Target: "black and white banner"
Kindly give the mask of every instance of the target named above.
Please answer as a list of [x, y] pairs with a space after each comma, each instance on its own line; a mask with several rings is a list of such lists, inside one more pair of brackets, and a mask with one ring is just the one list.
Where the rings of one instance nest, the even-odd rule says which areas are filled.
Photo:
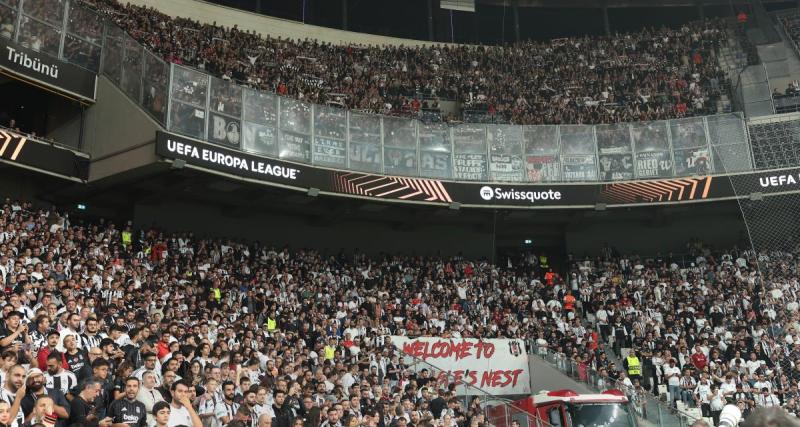
[[634, 176], [634, 169], [633, 154], [603, 154], [605, 155], [600, 155], [598, 160], [600, 172], [600, 179], [603, 181], [610, 181], [631, 180]]
[[305, 163], [310, 163], [311, 159], [311, 139], [309, 135], [286, 131], [281, 131], [280, 134], [279, 157], [286, 160], [297, 161]]
[[676, 176], [693, 175], [701, 175], [711, 173], [711, 162], [708, 147], [702, 147], [700, 148], [691, 148], [674, 150], [675, 171]]
[[336, 168], [346, 168], [347, 160], [347, 156], [346, 141], [332, 138], [317, 136], [314, 141], [312, 156], [312, 160], [315, 165], [319, 165]]
[[521, 156], [516, 155], [496, 154], [491, 154], [490, 157], [489, 167], [490, 171], [490, 178], [492, 181], [509, 182], [519, 182], [524, 180], [524, 171], [525, 167]]
[[534, 183], [541, 182], [550, 182], [559, 181], [561, 176], [561, 166], [558, 155], [527, 155], [526, 162], [527, 180]]
[[94, 73], [72, 64], [57, 59], [43, 53], [32, 50], [15, 43], [4, 37], [0, 37], [0, 67], [7, 72], [23, 79], [48, 86], [70, 98], [77, 98], [78, 100], [94, 102], [96, 97], [96, 81], [97, 77]]
[[562, 155], [563, 171], [563, 177], [565, 181], [593, 181], [597, 179], [597, 169], [595, 163], [595, 155]]
[[488, 178], [488, 170], [487, 154], [461, 154], [455, 154], [454, 159], [455, 169], [454, 179], [462, 180], [486, 181]]
[[350, 168], [356, 170], [362, 171], [377, 172], [381, 172], [381, 149], [380, 145], [369, 143], [365, 143], [355, 142], [351, 140], [349, 152]]
[[244, 150], [272, 157], [278, 157], [278, 145], [276, 135], [276, 131], [274, 127], [246, 122], [244, 122], [243, 143]]
[[417, 165], [417, 156], [416, 149], [410, 148], [404, 148], [385, 146], [384, 149], [384, 170], [386, 174], [395, 175], [415, 176], [418, 174]]
[[636, 154], [636, 171], [638, 178], [664, 178], [672, 176], [673, 172], [673, 163], [669, 152], [665, 151], [651, 151], [649, 152], [640, 152]]
[[420, 151], [420, 174], [425, 177], [440, 178], [452, 178], [451, 155], [450, 153], [442, 152]]
[[209, 115], [209, 123], [208, 140], [210, 142], [230, 147], [239, 147], [241, 138], [241, 121], [237, 119], [211, 112]]

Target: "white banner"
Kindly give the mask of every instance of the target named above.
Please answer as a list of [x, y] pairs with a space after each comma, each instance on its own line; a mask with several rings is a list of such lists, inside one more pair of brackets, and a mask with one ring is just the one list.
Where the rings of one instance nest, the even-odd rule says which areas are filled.
[[530, 394], [530, 378], [528, 360], [523, 340], [519, 339], [491, 339], [481, 340], [472, 338], [460, 339], [449, 339], [434, 337], [411, 338], [402, 336], [390, 336], [393, 345], [405, 355], [405, 362], [416, 372], [426, 369], [432, 371], [432, 377], [436, 378], [439, 387], [446, 387], [452, 383], [456, 383], [458, 395], [473, 395], [487, 393], [494, 395]]

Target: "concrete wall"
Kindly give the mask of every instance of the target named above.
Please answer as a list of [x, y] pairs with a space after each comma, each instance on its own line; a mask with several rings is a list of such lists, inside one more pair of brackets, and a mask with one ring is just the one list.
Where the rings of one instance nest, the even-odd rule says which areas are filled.
[[61, 106], [54, 108], [51, 106], [48, 114], [46, 127], [48, 131], [46, 137], [78, 149], [80, 145], [81, 120], [80, 107], [65, 108]]
[[449, 254], [463, 252], [465, 256], [473, 258], [490, 257], [492, 249], [492, 237], [490, 233], [483, 233], [472, 230], [468, 227], [450, 226], [417, 227], [412, 231], [395, 230], [384, 224], [345, 220], [333, 224], [313, 225], [300, 218], [255, 211], [244, 216], [239, 213], [233, 217], [219, 207], [186, 202], [175, 202], [166, 201], [156, 204], [136, 205], [134, 219], [136, 226], [149, 226], [154, 224], [176, 232], [191, 231], [198, 235], [209, 235], [242, 239], [249, 241], [259, 240], [263, 243], [277, 246], [288, 245], [294, 248], [307, 247], [333, 251], [341, 249], [357, 249], [373, 254], [381, 252], [413, 254], [435, 254], [439, 252]]
[[266, 36], [300, 39], [309, 38], [336, 44], [389, 45], [434, 45], [439, 43], [358, 33], [304, 24], [296, 22], [242, 11], [229, 7], [214, 5], [205, 1], [193, 0], [127, 0], [127, 2], [135, 5], [153, 7], [170, 16], [189, 18], [207, 23], [217, 22], [218, 25], [229, 27], [236, 25], [241, 29], [255, 31]]
[[88, 151], [92, 158], [90, 173], [90, 182], [121, 172], [150, 164], [157, 160], [153, 143], [159, 125], [103, 76], [98, 79], [97, 94], [98, 103], [88, 109], [86, 117], [84, 150]]

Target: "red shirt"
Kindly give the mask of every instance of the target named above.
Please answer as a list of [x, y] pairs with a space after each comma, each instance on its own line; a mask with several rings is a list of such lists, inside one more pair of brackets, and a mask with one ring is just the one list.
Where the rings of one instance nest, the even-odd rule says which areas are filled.
[[166, 343], [162, 341], [158, 341], [156, 345], [157, 352], [157, 356], [159, 360], [163, 359], [163, 357], [170, 353], [169, 347], [168, 343]]
[[692, 363], [697, 369], [701, 370], [706, 366], [707, 362], [707, 358], [702, 352], [698, 352], [691, 355], [691, 359]]
[[[53, 350], [49, 349], [46, 345], [38, 351], [37, 356], [37, 363], [40, 370], [47, 371], [47, 359], [49, 355]], [[61, 353], [62, 359], [62, 367], [65, 369], [70, 369], [63, 352]]]

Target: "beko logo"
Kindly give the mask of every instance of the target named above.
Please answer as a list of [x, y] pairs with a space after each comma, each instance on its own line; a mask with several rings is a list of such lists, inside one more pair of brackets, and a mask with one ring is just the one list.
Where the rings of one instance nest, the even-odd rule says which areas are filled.
[[489, 201], [493, 199], [500, 201], [505, 201], [526, 200], [533, 204], [537, 201], [552, 200], [561, 200], [562, 196], [560, 191], [549, 190], [535, 191], [522, 191], [511, 189], [493, 188], [489, 186], [483, 186], [480, 190], [480, 197], [484, 200]]

